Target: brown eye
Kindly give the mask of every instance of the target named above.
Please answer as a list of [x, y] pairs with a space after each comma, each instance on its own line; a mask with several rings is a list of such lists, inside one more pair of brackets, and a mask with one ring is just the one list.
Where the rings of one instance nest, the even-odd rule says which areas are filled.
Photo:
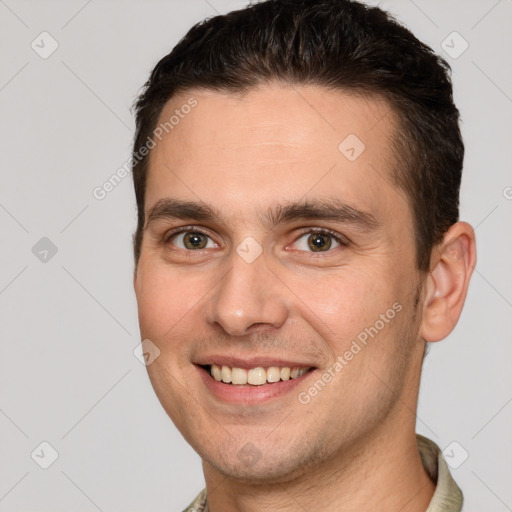
[[189, 249], [202, 249], [206, 247], [207, 241], [205, 235], [199, 233], [189, 232], [184, 234], [183, 241], [185, 246]]
[[345, 246], [349, 245], [346, 243], [339, 237], [329, 231], [323, 230], [313, 231], [305, 232], [295, 243], [298, 247], [299, 250], [318, 253], [327, 252], [340, 246]]
[[184, 250], [199, 250], [207, 248], [215, 247], [216, 245], [212, 240], [209, 246], [208, 243], [210, 237], [204, 233], [197, 231], [184, 231], [172, 234], [167, 240], [167, 243], [172, 243], [172, 245]]
[[332, 244], [331, 240], [332, 236], [319, 233], [315, 233], [308, 237], [308, 245], [311, 250], [315, 251], [319, 250], [321, 251], [328, 250]]

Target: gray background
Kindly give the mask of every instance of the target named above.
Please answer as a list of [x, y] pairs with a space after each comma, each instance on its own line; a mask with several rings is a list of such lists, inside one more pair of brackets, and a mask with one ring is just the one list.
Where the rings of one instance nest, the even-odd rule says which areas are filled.
[[[1, 236], [0, 267], [1, 348], [0, 373], [0, 511], [178, 511], [187, 505], [204, 484], [199, 457], [183, 440], [162, 409], [152, 389], [145, 367], [132, 353], [140, 341], [132, 282], [131, 235], [135, 227], [135, 203], [130, 175], [101, 201], [91, 195], [129, 158], [134, 122], [129, 108], [153, 66], [198, 20], [243, 6], [245, 1], [46, 1], [0, 0], [0, 116], [1, 170], [0, 207]], [[432, 439], [451, 456], [454, 476], [466, 495], [466, 511], [512, 511], [512, 460], [511, 291], [512, 133], [511, 0], [467, 1], [387, 0], [380, 2], [451, 63], [467, 152], [461, 197], [461, 217], [477, 228], [478, 261], [461, 321], [447, 340], [433, 345], [425, 363], [416, 430]], [[38, 36], [45, 30], [58, 42], [58, 49], [45, 60], [31, 48], [32, 41], [49, 50], [51, 41]], [[50, 462], [51, 450], [41, 442], [47, 441], [60, 456], [44, 470], [38, 464]], [[455, 59], [465, 42], [451, 32], [457, 31], [470, 46]], [[46, 236], [57, 248], [56, 255], [48, 251]]]

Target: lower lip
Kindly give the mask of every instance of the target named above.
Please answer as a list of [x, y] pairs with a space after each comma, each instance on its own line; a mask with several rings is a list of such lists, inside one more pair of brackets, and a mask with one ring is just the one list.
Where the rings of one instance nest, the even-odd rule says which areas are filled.
[[311, 375], [316, 370], [310, 370], [303, 375], [294, 379], [256, 386], [248, 384], [244, 385], [239, 385], [227, 384], [220, 381], [216, 381], [204, 368], [196, 365], [202, 379], [207, 388], [218, 398], [225, 402], [247, 405], [255, 405], [270, 401], [275, 398], [281, 397], [290, 392], [298, 385]]

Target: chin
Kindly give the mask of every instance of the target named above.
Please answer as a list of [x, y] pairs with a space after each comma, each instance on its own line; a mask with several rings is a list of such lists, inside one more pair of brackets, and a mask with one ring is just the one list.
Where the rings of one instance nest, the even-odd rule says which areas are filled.
[[307, 473], [310, 468], [316, 463], [317, 457], [305, 454], [300, 455], [296, 452], [292, 454], [280, 453], [275, 453], [264, 455], [255, 446], [248, 442], [239, 452], [227, 458], [218, 454], [211, 456], [199, 453], [205, 463], [213, 467], [216, 471], [229, 478], [244, 483], [264, 485], [278, 482], [282, 483], [294, 480]]

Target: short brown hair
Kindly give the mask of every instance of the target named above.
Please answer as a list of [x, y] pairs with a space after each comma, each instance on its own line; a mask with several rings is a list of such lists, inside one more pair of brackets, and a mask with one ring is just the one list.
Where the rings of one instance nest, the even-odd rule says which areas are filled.
[[[399, 119], [400, 127], [394, 141], [395, 165], [393, 171], [393, 180], [407, 195], [413, 214], [418, 270], [428, 271], [432, 247], [441, 241], [445, 232], [459, 218], [459, 193], [464, 153], [464, 147], [459, 128], [459, 113], [453, 102], [449, 65], [409, 31], [381, 9], [350, 0], [266, 0], [236, 11], [210, 18], [194, 25], [172, 50], [157, 63], [135, 104], [136, 118], [136, 132], [133, 150], [135, 154], [153, 132], [165, 104], [177, 93], [196, 88], [229, 92], [242, 92], [259, 85], [274, 81], [290, 84], [319, 85], [330, 89], [368, 95], [377, 95], [386, 99]], [[133, 239], [135, 265], [139, 260], [145, 219], [144, 208], [149, 156], [133, 160], [132, 168], [138, 212], [138, 223]]]

